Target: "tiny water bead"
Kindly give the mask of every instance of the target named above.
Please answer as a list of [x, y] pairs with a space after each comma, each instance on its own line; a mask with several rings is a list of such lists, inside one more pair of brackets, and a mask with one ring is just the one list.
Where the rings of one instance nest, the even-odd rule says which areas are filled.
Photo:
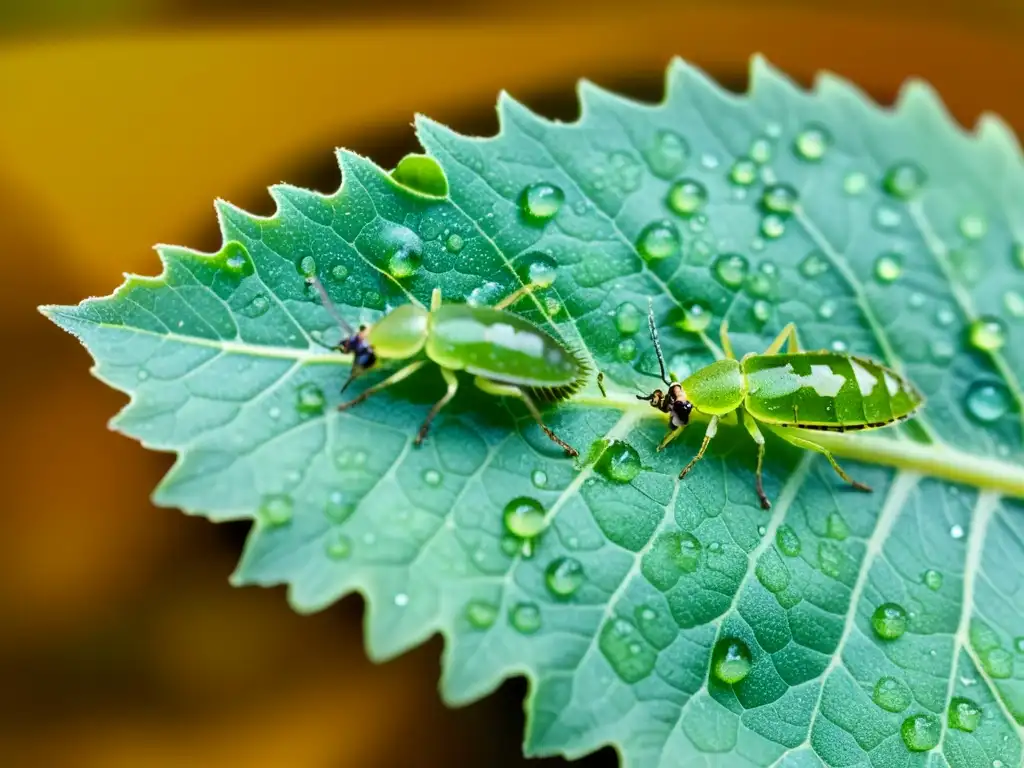
[[770, 319], [772, 310], [772, 305], [767, 301], [763, 299], [758, 299], [751, 305], [751, 314], [758, 323], [765, 323]]
[[679, 252], [681, 240], [679, 232], [672, 222], [665, 220], [659, 220], [648, 224], [641, 232], [637, 242], [637, 250], [646, 261], [658, 261], [674, 255]]
[[891, 166], [885, 173], [882, 180], [882, 188], [888, 195], [901, 200], [908, 200], [917, 195], [926, 181], [927, 177], [923, 168], [915, 163], [911, 162], [901, 162]]
[[791, 215], [797, 207], [798, 201], [798, 193], [794, 187], [785, 183], [776, 183], [765, 188], [760, 201], [760, 206], [764, 212], [778, 214], [784, 217]]
[[347, 559], [351, 555], [352, 545], [350, 538], [338, 531], [333, 531], [328, 534], [325, 544], [325, 553], [329, 559], [338, 561]]
[[750, 157], [741, 157], [735, 161], [730, 170], [729, 179], [733, 184], [743, 187], [750, 186], [756, 182], [758, 173], [758, 166]]
[[552, 561], [545, 570], [545, 583], [550, 593], [557, 598], [564, 599], [571, 597], [584, 582], [585, 576], [582, 564], [576, 559], [569, 557], [561, 557]]
[[689, 145], [683, 137], [673, 131], [663, 130], [656, 133], [649, 149], [645, 154], [648, 163], [653, 173], [660, 178], [671, 178], [684, 168], [689, 157], [690, 151]]
[[232, 244], [226, 252], [225, 264], [231, 271], [241, 271], [246, 264], [247, 258], [245, 250], [236, 244]]
[[874, 265], [874, 276], [879, 283], [886, 284], [890, 284], [896, 281], [901, 275], [903, 270], [902, 263], [902, 257], [896, 253], [890, 252], [883, 254], [876, 258]]
[[717, 280], [728, 288], [736, 289], [742, 285], [749, 270], [749, 262], [746, 257], [736, 253], [724, 253], [717, 257], [712, 266], [713, 273]]
[[886, 640], [893, 640], [902, 636], [907, 628], [908, 618], [906, 610], [899, 604], [890, 602], [878, 606], [872, 615], [871, 620], [872, 628], [879, 637]]
[[541, 626], [541, 614], [540, 609], [535, 603], [529, 602], [521, 602], [512, 607], [510, 614], [510, 621], [513, 627], [522, 634], [532, 634], [538, 631]]
[[938, 744], [942, 733], [942, 726], [939, 718], [931, 714], [919, 714], [906, 718], [901, 725], [901, 736], [908, 749], [915, 752], [922, 752], [930, 750]]
[[460, 252], [464, 246], [464, 242], [463, 237], [456, 233], [452, 233], [446, 238], [445, 243], [446, 250], [454, 254], [456, 254]]
[[902, 219], [899, 212], [893, 208], [884, 205], [880, 205], [874, 209], [873, 221], [878, 228], [884, 230], [892, 230], [900, 226]]
[[334, 524], [339, 524], [343, 523], [350, 518], [356, 509], [357, 505], [347, 500], [345, 494], [340, 491], [334, 491], [328, 496], [328, 500], [325, 506], [324, 511], [325, 516]]
[[756, 579], [770, 592], [777, 594], [783, 592], [788, 586], [791, 580], [791, 575], [789, 569], [780, 556], [773, 548], [765, 551], [758, 560], [755, 570]]
[[270, 306], [270, 302], [264, 294], [260, 293], [255, 296], [252, 300], [241, 309], [241, 313], [247, 317], [254, 318], [261, 316], [267, 312]]
[[395, 279], [403, 279], [412, 276], [418, 269], [422, 261], [421, 255], [417, 249], [402, 247], [391, 254], [388, 263], [388, 271]]
[[1006, 310], [1011, 316], [1018, 318], [1024, 318], [1024, 295], [1014, 290], [1007, 290], [1003, 296], [1003, 303]]
[[982, 216], [978, 214], [969, 214], [961, 217], [958, 223], [961, 234], [966, 238], [970, 240], [979, 240], [983, 238], [987, 232], [988, 226], [986, 219]]
[[504, 508], [503, 517], [504, 526], [509, 533], [520, 541], [523, 553], [526, 557], [532, 555], [534, 541], [543, 531], [546, 525], [544, 509], [537, 500], [527, 497], [518, 497], [511, 500]]
[[265, 525], [275, 527], [284, 525], [290, 522], [293, 516], [293, 501], [290, 496], [283, 494], [271, 494], [263, 497], [257, 515]]
[[950, 727], [965, 732], [974, 732], [982, 720], [982, 710], [978, 704], [972, 700], [965, 697], [953, 697], [950, 702], [948, 710], [948, 722]]
[[711, 153], [706, 152], [701, 155], [701, 163], [702, 167], [709, 170], [713, 170], [719, 166], [720, 162], [717, 156]]
[[845, 540], [849, 534], [849, 528], [844, 518], [837, 512], [833, 512], [829, 514], [826, 523], [826, 535], [830, 538], [837, 540]]
[[809, 279], [813, 279], [822, 275], [829, 269], [829, 263], [824, 253], [816, 250], [809, 253], [800, 263], [798, 267], [800, 274]]
[[760, 231], [763, 236], [769, 239], [777, 239], [785, 233], [786, 228], [784, 218], [779, 214], [772, 213], [764, 216], [761, 222]]
[[756, 164], [763, 165], [770, 161], [772, 156], [772, 147], [771, 142], [767, 139], [762, 137], [755, 140], [751, 145], [749, 152], [749, 156]]
[[794, 143], [794, 151], [801, 158], [808, 161], [815, 162], [822, 159], [832, 141], [831, 133], [822, 125], [809, 125], [796, 136]]
[[712, 670], [715, 677], [720, 681], [728, 685], [736, 684], [747, 677], [752, 667], [752, 656], [749, 648], [743, 640], [737, 638], [725, 637], [718, 640], [715, 645], [712, 656]]
[[776, 544], [781, 552], [788, 557], [795, 557], [799, 555], [802, 547], [801, 540], [792, 527], [787, 524], [781, 524], [776, 531]]
[[877, 706], [889, 712], [898, 713], [903, 711], [912, 703], [912, 694], [908, 686], [897, 678], [886, 676], [879, 679], [873, 689], [872, 699]]
[[678, 325], [682, 330], [693, 333], [700, 333], [707, 329], [712, 319], [712, 312], [710, 307], [706, 302], [700, 301], [694, 301], [687, 304], [683, 307], [683, 316]]
[[422, 477], [425, 483], [430, 486], [435, 487], [439, 486], [444, 478], [441, 473], [435, 469], [429, 469], [423, 472]]
[[641, 463], [638, 451], [625, 441], [614, 440], [604, 450], [595, 466], [596, 471], [610, 481], [622, 484], [631, 482], [639, 473], [641, 469]]
[[843, 182], [843, 191], [848, 195], [853, 196], [860, 195], [867, 187], [868, 183], [868, 179], [867, 175], [861, 172], [851, 172], [844, 177]]
[[973, 320], [968, 329], [968, 337], [971, 345], [980, 350], [992, 352], [1000, 349], [1005, 345], [1007, 332], [1006, 325], [1000, 318], [993, 316], [983, 316]]
[[530, 283], [540, 289], [548, 288], [553, 284], [557, 276], [556, 263], [550, 257], [542, 255], [531, 262], [527, 270]]
[[488, 601], [474, 599], [467, 603], [464, 612], [465, 617], [468, 622], [474, 629], [481, 630], [490, 628], [496, 621], [498, 614], [498, 606]]
[[616, 307], [615, 316], [615, 325], [620, 334], [625, 335], [632, 335], [638, 332], [643, 322], [643, 315], [637, 306], [630, 302], [623, 302]]
[[965, 531], [963, 527], [959, 524], [955, 524], [950, 527], [950, 536], [955, 540], [959, 540], [963, 539], [965, 535]]
[[619, 360], [625, 363], [631, 362], [635, 358], [637, 351], [637, 343], [631, 338], [620, 341], [616, 349], [616, 353]]
[[336, 282], [342, 283], [349, 277], [349, 270], [345, 265], [339, 264], [332, 268], [331, 273], [331, 278]]
[[968, 388], [965, 398], [965, 405], [967, 413], [976, 421], [983, 424], [990, 424], [1000, 419], [1011, 409], [1011, 395], [1007, 387], [1000, 382], [992, 381], [976, 381]]
[[547, 222], [557, 214], [564, 202], [565, 198], [564, 192], [557, 186], [547, 183], [534, 183], [524, 188], [519, 199], [520, 210], [525, 218], [532, 223], [542, 224]]
[[670, 209], [681, 216], [689, 217], [701, 210], [707, 202], [708, 196], [707, 189], [703, 183], [694, 179], [686, 178], [673, 183], [668, 192], [667, 203]]
[[546, 487], [548, 481], [548, 477], [546, 472], [540, 469], [535, 469], [531, 474], [531, 481], [535, 487], [540, 488]]
[[299, 260], [297, 264], [297, 269], [299, 273], [305, 277], [311, 277], [315, 275], [317, 267], [314, 257], [310, 255], [306, 255]]
[[942, 573], [934, 569], [927, 569], [922, 575], [922, 581], [931, 591], [937, 591], [941, 588], [943, 581]]
[[834, 315], [836, 308], [836, 302], [830, 299], [827, 299], [820, 303], [818, 310], [818, 315], [823, 319], [829, 319]]
[[296, 395], [296, 408], [302, 415], [317, 415], [323, 413], [325, 402], [325, 397], [321, 389], [316, 385], [312, 383], [306, 383], [298, 387]]
[[635, 683], [647, 677], [653, 670], [657, 657], [655, 651], [651, 648], [635, 625], [623, 618], [617, 618], [603, 624], [599, 638], [599, 647], [603, 654], [620, 678], [628, 683]]

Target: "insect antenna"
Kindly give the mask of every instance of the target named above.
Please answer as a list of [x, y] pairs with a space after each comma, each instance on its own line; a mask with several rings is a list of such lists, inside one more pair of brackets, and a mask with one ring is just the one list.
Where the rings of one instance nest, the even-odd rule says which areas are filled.
[[649, 311], [648, 320], [650, 333], [657, 357], [660, 370], [660, 377], [667, 387], [672, 385], [667, 377], [664, 359], [658, 336], [654, 315], [653, 306], [653, 300], [649, 299]]
[[356, 332], [351, 325], [343, 318], [330, 298], [319, 278], [314, 275], [306, 277], [307, 284], [312, 285], [316, 288], [321, 298], [321, 303], [336, 321], [346, 334], [352, 335]]

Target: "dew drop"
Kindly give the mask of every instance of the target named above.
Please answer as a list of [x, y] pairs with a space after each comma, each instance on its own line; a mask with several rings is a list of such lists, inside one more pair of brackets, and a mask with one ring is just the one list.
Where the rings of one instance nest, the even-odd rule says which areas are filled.
[[546, 472], [540, 469], [535, 469], [531, 474], [531, 481], [535, 487], [540, 488], [546, 487], [548, 480]]
[[835, 352], [840, 353], [847, 351], [848, 347], [847, 343], [841, 339], [834, 339], [830, 345], [830, 349]]
[[645, 642], [638, 629], [630, 621], [620, 618], [604, 623], [599, 638], [599, 647], [603, 654], [620, 678], [629, 683], [636, 683], [652, 673], [657, 656], [653, 649]]
[[260, 293], [255, 296], [252, 300], [241, 309], [241, 313], [247, 317], [254, 318], [261, 316], [267, 312], [270, 306], [270, 302], [264, 294]]
[[988, 225], [986, 220], [983, 216], [976, 214], [969, 214], [961, 217], [958, 223], [961, 234], [967, 239], [976, 241], [982, 239], [987, 232]]
[[241, 271], [246, 264], [247, 259], [245, 250], [236, 244], [232, 244], [230, 247], [230, 252], [226, 257], [224, 263], [231, 271]]
[[767, 214], [762, 218], [760, 226], [760, 231], [765, 238], [772, 239], [777, 239], [785, 233], [785, 220], [780, 214]]
[[939, 364], [947, 364], [955, 355], [955, 349], [953, 344], [947, 339], [936, 339], [930, 345], [930, 352], [934, 361]]
[[677, 325], [684, 331], [695, 333], [699, 333], [705, 330], [710, 324], [712, 317], [712, 313], [710, 307], [707, 303], [700, 301], [695, 301], [687, 304], [683, 308], [683, 316]]
[[963, 527], [958, 524], [954, 524], [950, 529], [950, 535], [953, 539], [958, 540], [962, 539], [965, 535], [965, 531]]
[[149, 372], [143, 369], [139, 369], [137, 372], [136, 377], [138, 381], [146, 381], [149, 377]]
[[939, 742], [942, 730], [941, 722], [936, 716], [929, 714], [919, 714], [906, 718], [901, 725], [901, 736], [908, 749], [915, 752], [923, 752], [934, 748]]
[[463, 237], [456, 233], [452, 233], [445, 239], [445, 246], [448, 251], [454, 254], [456, 254], [460, 252], [464, 246], [464, 242]]
[[812, 279], [820, 276], [828, 271], [829, 263], [824, 254], [820, 251], [815, 250], [809, 253], [800, 263], [798, 268], [800, 272], [805, 278]]
[[724, 637], [718, 640], [715, 645], [712, 656], [712, 670], [715, 677], [723, 683], [730, 685], [736, 684], [747, 677], [752, 667], [752, 657], [749, 648], [745, 642], [737, 638]]
[[766, 138], [757, 138], [751, 145], [749, 152], [749, 156], [756, 164], [763, 165], [770, 161], [772, 156], [772, 149], [771, 144]]
[[685, 139], [678, 134], [671, 131], [660, 131], [655, 134], [651, 147], [645, 154], [648, 163], [653, 173], [660, 178], [669, 178], [674, 176], [683, 169], [689, 156], [689, 146]]
[[825, 540], [818, 543], [818, 564], [819, 568], [823, 574], [832, 578], [840, 578], [842, 571], [842, 553], [838, 546], [832, 541]]
[[719, 166], [719, 160], [715, 155], [706, 152], [701, 155], [701, 164], [705, 169], [712, 170]]
[[538, 631], [541, 626], [541, 616], [540, 609], [535, 603], [529, 602], [520, 602], [513, 607], [510, 613], [510, 621], [513, 627], [519, 632], [523, 634], [532, 634]]
[[924, 306], [926, 299], [923, 293], [916, 292], [911, 294], [908, 300], [908, 303], [911, 308], [918, 309]]
[[562, 309], [561, 303], [554, 296], [546, 296], [544, 302], [546, 311], [551, 318], [555, 318]]
[[993, 647], [981, 653], [981, 663], [983, 668], [992, 678], [999, 679], [1005, 679], [1009, 678], [1013, 675], [1014, 661], [1012, 654], [1006, 649], [999, 647]]
[[901, 200], [907, 200], [917, 195], [927, 179], [925, 171], [917, 163], [907, 162], [903, 162], [892, 165], [886, 172], [882, 180], [882, 188], [888, 195]]
[[634, 335], [640, 328], [643, 320], [643, 316], [639, 309], [632, 302], [623, 302], [616, 307], [615, 318], [615, 325], [620, 334], [625, 335]]
[[474, 629], [481, 630], [490, 628], [494, 623], [498, 614], [498, 607], [494, 604], [487, 601], [474, 599], [469, 601], [465, 606], [464, 614], [468, 622]]
[[393, 599], [394, 604], [398, 607], [404, 607], [408, 605], [409, 601], [409, 596], [405, 593], [397, 593]]
[[766, 187], [760, 201], [760, 206], [764, 212], [777, 214], [786, 217], [793, 213], [798, 203], [798, 193], [793, 186], [783, 183], [776, 183]]
[[931, 591], [937, 591], [941, 588], [943, 581], [942, 573], [934, 569], [927, 569], [922, 575], [922, 581]]
[[956, 317], [953, 311], [947, 307], [942, 307], [936, 313], [936, 322], [943, 327], [947, 327], [955, 321]]
[[886, 711], [896, 713], [904, 711], [910, 704], [912, 700], [912, 695], [908, 686], [897, 678], [887, 676], [879, 679], [874, 687], [872, 697], [875, 704]]
[[743, 255], [732, 253], [726, 253], [720, 255], [715, 261], [712, 266], [713, 273], [717, 280], [728, 288], [735, 289], [740, 287], [746, 278], [749, 268], [749, 262]]
[[809, 125], [796, 136], [794, 143], [794, 150], [798, 156], [805, 160], [813, 162], [820, 161], [825, 154], [832, 140], [831, 133], [822, 125]]
[[315, 275], [317, 267], [315, 259], [310, 255], [306, 255], [299, 260], [297, 264], [297, 269], [300, 274], [307, 278]]
[[535, 539], [542, 533], [546, 526], [545, 514], [542, 505], [534, 499], [527, 497], [518, 497], [511, 500], [504, 508], [503, 519], [506, 530], [520, 541], [524, 556], [532, 555]]
[[640, 186], [643, 179], [643, 172], [641, 166], [633, 156], [625, 152], [618, 151], [610, 154], [608, 163], [614, 183], [621, 190], [625, 193], [635, 192]]
[[1019, 318], [1024, 317], [1024, 297], [1018, 292], [1013, 290], [1009, 290], [1004, 293], [1003, 298], [1004, 307], [1011, 316]]
[[466, 298], [466, 303], [472, 306], [490, 306], [499, 298], [502, 290], [500, 285], [497, 282], [489, 281], [481, 285], [474, 288]]
[[764, 552], [758, 560], [755, 570], [756, 579], [770, 592], [777, 594], [784, 591], [790, 583], [791, 576], [788, 568], [779, 555], [773, 548]]
[[1009, 391], [1001, 382], [977, 381], [970, 386], [965, 397], [966, 412], [975, 420], [983, 424], [989, 424], [1003, 417], [1010, 410], [1011, 400]]
[[701, 210], [707, 202], [708, 194], [705, 185], [694, 179], [681, 179], [673, 184], [669, 189], [667, 201], [669, 208], [680, 216], [689, 217]]
[[949, 726], [960, 731], [973, 732], [981, 722], [982, 711], [977, 703], [965, 697], [953, 697], [950, 702], [948, 710], [948, 720]]
[[296, 408], [300, 414], [307, 415], [318, 415], [323, 413], [325, 402], [325, 398], [321, 389], [316, 385], [312, 383], [306, 383], [298, 387], [296, 397]]
[[430, 486], [435, 487], [439, 486], [443, 479], [442, 473], [434, 469], [429, 469], [424, 471], [422, 476], [425, 483]]
[[616, 349], [616, 354], [619, 360], [626, 363], [630, 362], [635, 358], [637, 351], [637, 343], [632, 339], [625, 339], [620, 342]]
[[556, 265], [553, 259], [547, 256], [542, 255], [532, 261], [528, 269], [528, 278], [531, 284], [540, 289], [544, 289], [550, 287], [554, 282], [557, 276]]
[[339, 264], [332, 268], [331, 272], [331, 276], [334, 281], [340, 283], [345, 281], [349, 275], [349, 271], [346, 266]]
[[403, 279], [412, 276], [417, 270], [421, 263], [421, 255], [418, 249], [404, 247], [400, 247], [392, 253], [389, 259], [387, 268], [389, 273], [396, 279]]
[[352, 545], [350, 538], [338, 531], [333, 531], [328, 534], [325, 544], [325, 552], [328, 558], [332, 560], [338, 561], [347, 559], [351, 555]]
[[900, 213], [896, 210], [887, 206], [882, 205], [875, 208], [874, 213], [874, 222], [877, 227], [883, 230], [891, 230], [897, 228], [901, 222], [901, 218]]
[[756, 321], [763, 324], [770, 319], [772, 308], [770, 303], [763, 299], [758, 299], [751, 305], [751, 313]]
[[680, 234], [673, 223], [665, 220], [649, 223], [641, 232], [637, 242], [637, 249], [642, 258], [648, 261], [656, 261], [678, 254], [680, 246]]
[[849, 528], [844, 518], [837, 512], [833, 512], [829, 514], [826, 523], [826, 535], [830, 538], [837, 540], [845, 540], [849, 534]]
[[275, 420], [281, 417], [281, 409], [276, 406], [272, 406], [268, 411], [268, 415], [271, 419]]
[[980, 350], [992, 352], [1000, 349], [1006, 344], [1006, 334], [1007, 330], [1005, 324], [1000, 318], [993, 316], [982, 316], [973, 321], [969, 326], [968, 335], [971, 345]]
[[635, 448], [623, 441], [613, 440], [605, 449], [595, 466], [595, 470], [607, 479], [613, 482], [622, 484], [631, 482], [639, 473], [641, 469], [641, 463], [639, 455]]
[[836, 308], [836, 304], [833, 300], [827, 299], [819, 304], [818, 313], [822, 319], [829, 319], [834, 315]]
[[902, 274], [902, 257], [896, 253], [885, 253], [876, 258], [874, 265], [874, 274], [877, 281], [883, 284], [890, 284], [897, 280]]
[[552, 561], [548, 566], [545, 572], [545, 583], [549, 591], [554, 597], [564, 599], [572, 596], [584, 582], [585, 578], [583, 567], [579, 561], [570, 557], [561, 557]]
[[290, 522], [293, 516], [293, 501], [290, 496], [283, 494], [271, 494], [263, 496], [257, 515], [259, 520], [265, 525], [274, 527], [284, 525]]
[[739, 186], [744, 187], [752, 185], [757, 180], [758, 168], [756, 163], [750, 157], [740, 157], [735, 161], [730, 170], [729, 178], [732, 183]]
[[853, 196], [859, 195], [867, 188], [868, 180], [866, 174], [859, 172], [851, 172], [844, 177], [843, 182], [843, 191], [847, 194]]
[[776, 544], [781, 552], [788, 557], [795, 557], [799, 555], [802, 547], [800, 539], [793, 528], [787, 524], [782, 524], [777, 528], [775, 538]]
[[524, 188], [519, 199], [520, 210], [525, 218], [533, 224], [544, 224], [557, 214], [565, 200], [564, 192], [558, 187], [548, 183], [534, 183]]
[[339, 524], [343, 523], [350, 518], [356, 509], [356, 504], [346, 500], [346, 496], [340, 491], [334, 491], [328, 496], [328, 500], [325, 506], [324, 511], [325, 516], [334, 524]]
[[876, 634], [881, 638], [887, 640], [893, 640], [902, 636], [907, 629], [908, 619], [906, 610], [899, 604], [890, 602], [878, 606], [872, 614], [871, 623]]

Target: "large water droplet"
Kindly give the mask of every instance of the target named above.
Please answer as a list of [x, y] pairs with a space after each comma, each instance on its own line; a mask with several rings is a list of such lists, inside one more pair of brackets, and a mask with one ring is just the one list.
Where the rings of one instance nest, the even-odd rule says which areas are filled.
[[917, 714], [905, 719], [901, 726], [901, 736], [908, 749], [915, 752], [923, 752], [934, 748], [939, 742], [943, 730], [939, 718], [930, 714]]
[[615, 321], [616, 327], [620, 334], [627, 335], [634, 335], [640, 328], [643, 320], [643, 316], [639, 309], [632, 302], [624, 302], [618, 305], [615, 315]]
[[1005, 345], [1007, 332], [1006, 325], [1000, 318], [993, 316], [982, 316], [973, 321], [970, 325], [968, 331], [968, 337], [971, 344], [977, 349], [991, 352], [999, 350]]
[[671, 186], [668, 195], [667, 202], [670, 209], [681, 216], [690, 216], [701, 210], [707, 202], [708, 196], [707, 190], [704, 184], [694, 179], [681, 179]]
[[328, 533], [325, 543], [325, 552], [328, 558], [335, 561], [344, 560], [350, 556], [352, 548], [352, 544], [350, 538], [339, 531], [332, 531]]
[[399, 183], [408, 188], [425, 195], [437, 197], [445, 197], [448, 192], [448, 182], [440, 165], [434, 158], [422, 154], [410, 153], [402, 158], [391, 173], [392, 177]]
[[545, 572], [545, 583], [550, 593], [557, 598], [564, 599], [572, 596], [584, 582], [585, 576], [582, 564], [576, 559], [569, 557], [561, 557], [552, 561], [548, 566]]
[[769, 239], [777, 239], [785, 233], [785, 220], [782, 215], [772, 213], [764, 216], [761, 222], [760, 231], [763, 236]]
[[299, 413], [305, 415], [317, 415], [323, 413], [325, 402], [325, 398], [321, 389], [316, 385], [312, 383], [306, 383], [298, 387], [296, 397], [296, 407]]
[[259, 521], [268, 526], [281, 526], [291, 522], [293, 515], [293, 501], [291, 497], [285, 494], [270, 494], [263, 497], [257, 514]]
[[527, 497], [516, 497], [506, 504], [503, 514], [503, 519], [506, 530], [515, 537], [520, 540], [524, 556], [532, 556], [534, 540], [542, 533], [546, 526], [545, 514], [542, 505], [537, 500]]
[[879, 605], [873, 613], [871, 619], [872, 626], [876, 634], [881, 638], [887, 640], [893, 640], [902, 636], [907, 629], [908, 619], [906, 610], [899, 604], [890, 602]]
[[695, 333], [704, 332], [712, 320], [712, 313], [709, 305], [702, 301], [694, 301], [687, 304], [683, 307], [683, 318], [677, 323], [678, 327], [685, 331]]
[[934, 569], [927, 569], [922, 575], [922, 581], [931, 591], [937, 591], [941, 588], [943, 581], [942, 573]]
[[734, 253], [725, 253], [718, 256], [712, 266], [713, 275], [726, 287], [734, 289], [738, 288], [743, 284], [749, 269], [749, 263], [745, 256]]
[[642, 258], [648, 261], [656, 261], [678, 254], [680, 246], [680, 236], [678, 230], [672, 222], [664, 220], [649, 223], [641, 232], [637, 242], [637, 249]]
[[260, 293], [255, 296], [252, 300], [241, 309], [241, 313], [245, 316], [251, 318], [255, 318], [261, 316], [267, 312], [270, 306], [270, 302], [264, 294]]
[[343, 523], [352, 516], [356, 509], [356, 504], [348, 501], [344, 493], [340, 491], [334, 491], [328, 496], [328, 500], [324, 508], [324, 512], [328, 519], [335, 524], [339, 524]]
[[882, 181], [882, 189], [891, 196], [903, 200], [907, 200], [915, 196], [926, 182], [927, 177], [923, 168], [915, 163], [909, 162], [902, 162], [893, 165], [886, 172]]
[[901, 275], [903, 270], [902, 263], [902, 255], [892, 252], [885, 253], [876, 258], [874, 266], [874, 274], [877, 281], [883, 284], [890, 284], [897, 280]]
[[448, 251], [454, 254], [456, 254], [460, 252], [464, 246], [464, 240], [462, 236], [456, 233], [452, 233], [445, 239], [445, 246]]
[[524, 188], [519, 199], [520, 210], [525, 218], [532, 223], [539, 224], [545, 223], [551, 219], [557, 214], [565, 200], [564, 192], [557, 186], [547, 183], [534, 183]]
[[631, 338], [620, 341], [616, 349], [616, 353], [619, 360], [625, 363], [631, 362], [635, 358], [637, 351], [637, 343]]
[[541, 254], [531, 262], [528, 268], [528, 279], [532, 285], [540, 289], [548, 288], [553, 284], [557, 276], [556, 264], [553, 259], [545, 255]]
[[748, 645], [742, 640], [737, 638], [725, 637], [718, 640], [714, 647], [712, 657], [712, 672], [717, 679], [723, 683], [730, 685], [738, 683], [747, 677], [752, 667], [752, 657]]
[[1011, 397], [1007, 388], [1001, 382], [977, 381], [970, 386], [966, 394], [965, 401], [966, 409], [969, 415], [982, 424], [989, 424], [1001, 418], [1009, 411], [1011, 404]]
[[791, 215], [794, 211], [798, 203], [798, 194], [794, 186], [784, 183], [777, 183], [766, 187], [760, 201], [760, 205], [764, 212], [777, 214], [784, 217]]
[[653, 173], [660, 178], [671, 178], [684, 168], [689, 156], [689, 147], [685, 139], [678, 134], [671, 131], [664, 130], [656, 133], [649, 150], [645, 154], [648, 163]]
[[532, 634], [538, 631], [541, 626], [541, 614], [540, 609], [535, 603], [529, 602], [520, 602], [513, 607], [510, 613], [510, 622], [515, 629], [521, 633], [526, 634]]
[[986, 220], [981, 214], [968, 214], [961, 217], [958, 222], [960, 231], [963, 236], [970, 240], [981, 240], [987, 232], [988, 225]]
[[735, 161], [730, 170], [729, 179], [733, 184], [744, 187], [752, 185], [757, 179], [758, 169], [757, 165], [751, 158], [745, 157], [740, 157]]
[[912, 700], [912, 695], [908, 686], [897, 678], [887, 676], [879, 679], [873, 690], [872, 698], [876, 705], [887, 711], [895, 713], [904, 711], [910, 704]]
[[982, 711], [976, 702], [965, 697], [953, 697], [950, 702], [948, 710], [948, 723], [951, 728], [967, 732], [973, 732], [981, 722]]
[[986, 650], [980, 654], [982, 667], [992, 678], [1001, 679], [1008, 679], [1013, 675], [1014, 665], [1014, 659], [1012, 654], [1007, 650], [1001, 647], [995, 647]]
[[781, 524], [776, 532], [776, 543], [780, 551], [785, 555], [791, 557], [796, 557], [800, 553], [802, 545], [800, 539], [793, 528], [787, 524]]
[[641, 463], [639, 455], [635, 448], [623, 441], [613, 440], [605, 449], [595, 466], [596, 471], [606, 478], [617, 483], [629, 483], [638, 475], [641, 469]]
[[635, 683], [651, 674], [657, 658], [656, 654], [633, 624], [625, 619], [617, 618], [605, 623], [601, 630], [599, 641], [599, 646], [603, 654], [620, 678], [628, 683]]
[[310, 255], [305, 255], [297, 263], [297, 269], [300, 274], [307, 278], [315, 275], [317, 267], [314, 257]]
[[809, 125], [797, 135], [794, 142], [794, 152], [803, 159], [812, 162], [819, 161], [825, 154], [832, 140], [830, 132], [823, 125]]
[[800, 273], [805, 277], [809, 279], [813, 279], [825, 273], [829, 268], [829, 263], [822, 251], [811, 251], [800, 263], [799, 268]]
[[498, 612], [498, 608], [495, 604], [483, 600], [475, 599], [469, 601], [466, 605], [464, 612], [465, 617], [473, 629], [483, 630], [492, 626], [497, 618]]
[[403, 279], [412, 276], [418, 269], [422, 261], [421, 255], [418, 249], [408, 248], [403, 247], [394, 251], [391, 255], [388, 262], [388, 271], [395, 279]]
[[859, 172], [851, 172], [846, 175], [843, 180], [843, 191], [847, 194], [853, 196], [861, 194], [867, 188], [868, 180], [866, 174]]

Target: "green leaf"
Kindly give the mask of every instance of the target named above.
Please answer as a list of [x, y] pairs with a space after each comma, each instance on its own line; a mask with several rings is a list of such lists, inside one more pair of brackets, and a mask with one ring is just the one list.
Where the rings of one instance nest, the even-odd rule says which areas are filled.
[[[582, 85], [582, 118], [571, 125], [545, 121], [504, 95], [499, 102], [502, 131], [490, 140], [463, 137], [420, 117], [419, 139], [448, 179], [445, 197], [431, 197], [416, 179], [440, 179], [428, 162], [402, 184], [366, 159], [341, 151], [344, 187], [330, 197], [283, 185], [270, 189], [279, 212], [264, 219], [218, 203], [224, 247], [212, 256], [177, 247], [158, 248], [165, 270], [158, 278], [130, 277], [111, 297], [43, 310], [90, 348], [99, 378], [132, 397], [112, 425], [153, 449], [177, 452], [177, 463], [155, 492], [157, 502], [217, 520], [255, 520], [234, 583], [287, 586], [296, 610], [315, 611], [358, 589], [368, 600], [367, 649], [376, 660], [395, 656], [439, 631], [445, 635], [442, 694], [453, 705], [479, 699], [515, 673], [530, 677], [526, 753], [576, 757], [611, 743], [631, 766], [1020, 765], [1024, 716], [1024, 484], [1020, 382], [1024, 374], [1024, 166], [1010, 130], [988, 116], [972, 134], [957, 128], [925, 85], [908, 84], [892, 111], [881, 111], [845, 82], [825, 75], [806, 93], [755, 58], [749, 94], [729, 95], [682, 62], [671, 65], [664, 103], [646, 106]], [[632, 396], [657, 384], [643, 316], [651, 297], [671, 368], [679, 377], [715, 359], [718, 326], [727, 316], [738, 354], [762, 350], [787, 322], [797, 322], [805, 346], [852, 350], [881, 359], [908, 375], [929, 399], [919, 419], [878, 433], [821, 437], [875, 493], [850, 493], [819, 454], [799, 453], [769, 433], [764, 482], [775, 507], [762, 512], [753, 493], [754, 446], [742, 428], [723, 426], [705, 458], [681, 484], [675, 476], [700, 443], [701, 425], [658, 454], [664, 417]], [[606, 374], [607, 399], [591, 386], [545, 413], [549, 425], [587, 457], [575, 464], [546, 440], [520, 405], [463, 387], [419, 450], [411, 445], [417, 426], [445, 386], [434, 367], [342, 414], [336, 411], [349, 358], [326, 349], [340, 332], [303, 280], [315, 272], [350, 323], [369, 322], [440, 285], [447, 300], [493, 302], [539, 274], [555, 280], [513, 307], [578, 348]], [[529, 547], [508, 535], [505, 508], [518, 525], [546, 525]]]

